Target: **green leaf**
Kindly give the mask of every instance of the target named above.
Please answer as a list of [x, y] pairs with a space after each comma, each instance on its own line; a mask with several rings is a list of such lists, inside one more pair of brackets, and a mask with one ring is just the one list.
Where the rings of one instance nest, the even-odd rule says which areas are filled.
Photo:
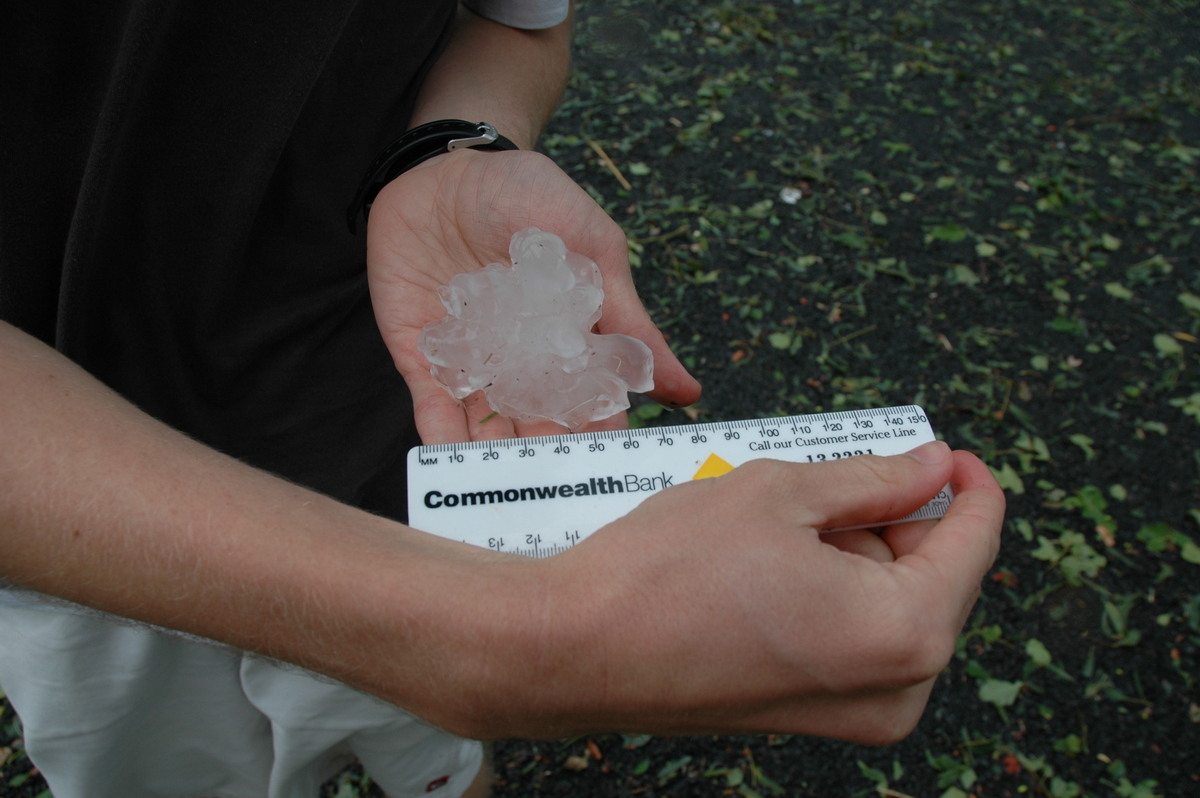
[[622, 736], [623, 746], [627, 749], [633, 750], [644, 746], [654, 739], [652, 735], [646, 734], [642, 734], [630, 735], [626, 734]]
[[1179, 407], [1187, 415], [1193, 416], [1200, 424], [1200, 391], [1187, 397], [1181, 397], [1169, 400], [1169, 404], [1174, 407]]
[[1086, 337], [1087, 333], [1087, 328], [1085, 323], [1078, 319], [1074, 319], [1059, 315], [1051, 323], [1051, 327], [1054, 331], [1066, 333], [1082, 337]]
[[[1105, 511], [1108, 505], [1101, 490], [1093, 485], [1086, 485], [1075, 492], [1074, 496], [1063, 504], [1074, 509], [1079, 509], [1083, 516], [1094, 523], [1109, 525], [1114, 523]], [[1077, 445], [1084, 446], [1091, 443], [1090, 439], [1085, 443], [1077, 443]]]
[[1025, 652], [1032, 662], [1038, 667], [1043, 667], [1049, 664], [1052, 660], [1051, 654], [1043, 643], [1036, 638], [1032, 638], [1027, 641], [1025, 648]]
[[1107, 293], [1117, 299], [1128, 300], [1133, 297], [1133, 292], [1121, 284], [1114, 282], [1107, 282], [1104, 287]]
[[1137, 539], [1144, 544], [1149, 551], [1160, 553], [1168, 550], [1175, 540], [1177, 533], [1169, 524], [1162, 522], [1155, 522], [1142, 527], [1136, 534]]
[[872, 767], [860, 759], [857, 764], [862, 775], [874, 783], [886, 789], [888, 784], [888, 780], [886, 776], [882, 771]]
[[1081, 541], [1071, 547], [1068, 554], [1061, 559], [1059, 565], [1068, 583], [1074, 585], [1082, 584], [1081, 576], [1095, 578], [1107, 563], [1107, 559], [1093, 548], [1086, 543]]
[[1086, 461], [1090, 461], [1096, 459], [1096, 451], [1092, 448], [1094, 443], [1093, 439], [1088, 436], [1080, 433], [1069, 436], [1069, 440], [1075, 445], [1079, 447], [1084, 452]]
[[849, 248], [862, 251], [868, 249], [868, 243], [866, 238], [858, 234], [851, 231], [846, 231], [829, 237], [834, 241], [843, 245]]
[[989, 468], [1002, 489], [1009, 491], [1017, 495], [1023, 495], [1025, 491], [1025, 487], [1020, 476], [1010, 464], [1006, 463], [999, 469], [989, 466]]
[[1155, 347], [1162, 356], [1169, 357], [1178, 357], [1183, 355], [1183, 346], [1172, 336], [1165, 333], [1160, 333], [1155, 335], [1153, 341]]
[[646, 422], [661, 416], [665, 411], [664, 407], [656, 403], [648, 403], [632, 409], [628, 412], [628, 417], [631, 427], [635, 428], [639, 428], [644, 426]]
[[979, 277], [967, 266], [962, 264], [958, 264], [953, 266], [950, 272], [950, 282], [960, 285], [973, 286], [981, 282]]
[[1039, 560], [1047, 562], [1054, 562], [1060, 557], [1061, 549], [1053, 541], [1039, 534], [1038, 539], [1039, 545], [1031, 552], [1031, 556]]
[[1200, 565], [1200, 546], [1190, 539], [1186, 539], [1182, 545], [1180, 550], [1180, 554], [1183, 560], [1194, 565]]
[[1078, 798], [1083, 795], [1083, 789], [1078, 783], [1066, 781], [1058, 776], [1052, 778], [1050, 785], [1050, 795], [1054, 798]]
[[661, 767], [657, 774], [657, 779], [660, 786], [676, 777], [692, 760], [692, 756], [686, 755], [670, 761]]
[[1054, 742], [1054, 749], [1069, 756], [1078, 756], [1086, 751], [1086, 746], [1082, 738], [1075, 734], [1070, 734]]
[[1015, 703], [1024, 685], [1022, 681], [1012, 682], [996, 679], [988, 679], [980, 685], [978, 693], [980, 699], [999, 708], [1009, 707]]
[[1107, 250], [1112, 251], [1118, 251], [1122, 245], [1122, 240], [1110, 234], [1106, 233], [1102, 235], [1101, 242], [1102, 246]]
[[771, 346], [777, 349], [786, 350], [793, 344], [793, 334], [789, 332], [774, 332], [768, 335], [768, 340]]
[[960, 225], [955, 223], [946, 223], [930, 229], [926, 235], [926, 241], [941, 241], [949, 243], [956, 243], [962, 241], [968, 236], [968, 231]]

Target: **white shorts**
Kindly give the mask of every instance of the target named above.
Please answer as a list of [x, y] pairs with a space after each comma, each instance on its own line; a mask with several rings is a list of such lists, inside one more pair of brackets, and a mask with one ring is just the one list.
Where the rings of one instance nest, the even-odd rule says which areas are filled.
[[483, 759], [482, 745], [443, 732], [386, 703], [345, 686], [229, 650], [92, 615], [0, 604], [0, 682], [23, 723], [27, 755], [45, 776], [55, 798], [316, 798], [321, 785], [356, 757], [389, 798], [434, 794], [435, 798], [458, 798], [477, 774]]

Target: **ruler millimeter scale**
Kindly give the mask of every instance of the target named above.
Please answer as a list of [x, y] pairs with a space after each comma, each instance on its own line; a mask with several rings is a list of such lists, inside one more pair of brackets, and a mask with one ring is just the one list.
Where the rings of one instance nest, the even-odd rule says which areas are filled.
[[[567, 550], [598, 529], [624, 515], [657, 491], [691, 480], [719, 476], [752, 459], [765, 457], [803, 463], [818, 463], [866, 454], [891, 455], [903, 453], [936, 439], [924, 411], [916, 405], [723, 422], [422, 446], [411, 449], [408, 459], [409, 523], [416, 529], [502, 552], [542, 558]], [[935, 499], [902, 521], [941, 518], [953, 498], [948, 485]]]

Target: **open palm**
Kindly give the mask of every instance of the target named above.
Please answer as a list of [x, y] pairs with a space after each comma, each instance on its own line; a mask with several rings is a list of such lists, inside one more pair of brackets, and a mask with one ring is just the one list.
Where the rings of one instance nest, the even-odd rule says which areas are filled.
[[[377, 196], [368, 224], [368, 267], [372, 299], [379, 328], [396, 364], [411, 391], [418, 430], [425, 444], [563, 433], [566, 429], [550, 421], [522, 422], [494, 415], [479, 393], [458, 402], [431, 377], [428, 362], [416, 346], [422, 328], [446, 316], [436, 291], [457, 273], [475, 270], [491, 262], [506, 262], [509, 240], [515, 231], [534, 226], [561, 236], [568, 248], [597, 262], [604, 279], [605, 300], [598, 333], [624, 333], [648, 343], [655, 357], [653, 399], [672, 406], [688, 405], [699, 397], [699, 386], [674, 356], [638, 298], [630, 273], [625, 236], [616, 223], [573, 181], [546, 157], [532, 152], [478, 152], [469, 150], [445, 154], [399, 176]], [[624, 427], [628, 422], [623, 414], [585, 427], [589, 430]]]

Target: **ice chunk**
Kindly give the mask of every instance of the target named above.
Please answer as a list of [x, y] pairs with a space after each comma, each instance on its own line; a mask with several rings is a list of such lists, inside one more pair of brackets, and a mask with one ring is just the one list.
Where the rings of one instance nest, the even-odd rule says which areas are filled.
[[653, 389], [653, 360], [648, 345], [626, 335], [599, 335], [591, 330], [600, 317], [604, 295], [599, 267], [588, 258], [568, 251], [560, 237], [531, 227], [516, 233], [510, 241], [511, 268], [496, 262], [474, 272], [458, 274], [437, 293], [449, 316], [421, 332], [417, 345], [432, 365], [431, 373], [457, 400], [481, 389], [494, 411], [519, 420], [549, 419], [572, 429], [615, 415], [629, 407], [628, 391], [643, 392]]

